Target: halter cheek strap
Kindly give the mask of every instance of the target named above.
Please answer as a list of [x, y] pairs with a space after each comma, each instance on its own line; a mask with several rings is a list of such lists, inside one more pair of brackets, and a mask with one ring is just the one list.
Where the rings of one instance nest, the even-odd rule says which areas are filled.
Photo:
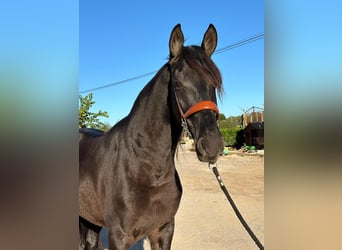
[[189, 117], [196, 113], [200, 111], [206, 110], [210, 110], [214, 111], [216, 115], [216, 119], [218, 119], [219, 113], [218, 107], [217, 106], [214, 102], [207, 100], [198, 102], [192, 106], [184, 113], [179, 103], [177, 96], [175, 92], [175, 97], [181, 118], [181, 125], [190, 138], [192, 137], [192, 135], [188, 127], [188, 125], [186, 121]]

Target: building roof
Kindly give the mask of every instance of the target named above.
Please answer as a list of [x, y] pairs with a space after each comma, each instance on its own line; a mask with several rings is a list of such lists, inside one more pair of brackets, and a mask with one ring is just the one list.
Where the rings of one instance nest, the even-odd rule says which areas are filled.
[[255, 129], [260, 130], [258, 129], [263, 130], [264, 128], [264, 122], [253, 122], [249, 123], [245, 129], [249, 128], [250, 127], [254, 128]]

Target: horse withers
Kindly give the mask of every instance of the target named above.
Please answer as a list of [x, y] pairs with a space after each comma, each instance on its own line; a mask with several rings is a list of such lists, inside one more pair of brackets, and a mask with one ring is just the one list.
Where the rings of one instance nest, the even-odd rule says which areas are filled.
[[174, 217], [179, 206], [182, 193], [182, 187], [175, 166], [174, 159], [176, 150], [183, 128], [189, 131], [194, 139], [197, 156], [200, 161], [215, 163], [223, 148], [223, 141], [217, 125], [218, 112], [216, 94], [222, 93], [222, 79], [219, 71], [211, 59], [217, 44], [217, 33], [215, 27], [211, 24], [205, 32], [201, 46], [184, 46], [184, 37], [179, 23], [172, 31], [169, 42], [170, 57], [168, 61], [157, 73], [154, 77], [143, 89], [138, 96], [129, 114], [106, 133], [95, 130], [87, 129], [80, 130], [79, 153], [79, 207], [80, 249], [102, 249], [99, 239], [99, 233], [102, 227], [107, 227], [109, 232], [109, 249], [127, 249], [145, 236], [149, 238], [152, 250], [159, 249], [170, 249], [175, 226]]

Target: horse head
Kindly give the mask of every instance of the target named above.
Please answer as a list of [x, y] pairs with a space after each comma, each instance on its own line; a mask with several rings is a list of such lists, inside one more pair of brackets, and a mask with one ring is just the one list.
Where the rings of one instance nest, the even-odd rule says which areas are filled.
[[222, 79], [219, 71], [211, 59], [211, 55], [214, 53], [217, 43], [217, 35], [215, 27], [211, 24], [205, 32], [201, 46], [184, 46], [184, 38], [180, 24], [176, 25], [171, 34], [169, 43], [170, 55], [169, 61], [170, 81], [170, 87], [172, 95], [172, 108], [174, 115], [191, 134], [195, 142], [196, 152], [199, 160], [204, 162], [215, 163], [219, 155], [223, 149], [223, 140], [217, 125], [217, 120], [219, 112], [217, 107], [216, 92], [221, 93], [222, 89]]

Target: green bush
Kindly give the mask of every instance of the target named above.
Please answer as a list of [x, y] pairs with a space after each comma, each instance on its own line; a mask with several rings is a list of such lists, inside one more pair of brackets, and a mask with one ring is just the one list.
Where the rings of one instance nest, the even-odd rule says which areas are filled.
[[239, 136], [241, 133], [242, 129], [238, 127], [233, 127], [235, 128], [220, 128], [220, 131], [223, 137], [225, 147], [226, 146], [236, 147], [239, 143]]

